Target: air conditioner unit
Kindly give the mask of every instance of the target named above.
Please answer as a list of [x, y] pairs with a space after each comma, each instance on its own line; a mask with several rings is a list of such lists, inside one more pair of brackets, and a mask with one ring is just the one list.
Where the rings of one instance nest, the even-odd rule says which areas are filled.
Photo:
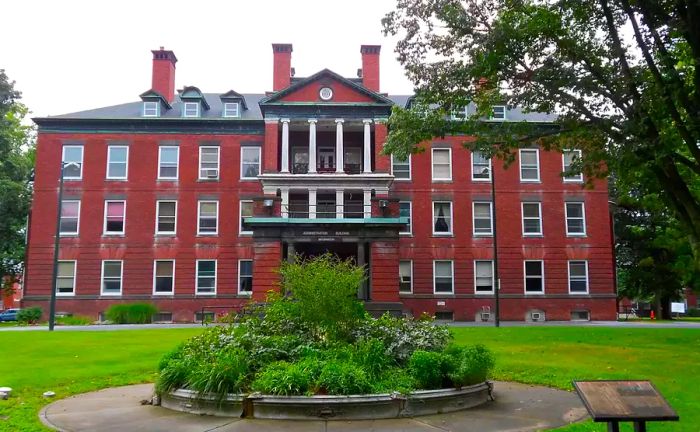
[[218, 178], [219, 175], [218, 170], [219, 169], [206, 169], [205, 172], [207, 178]]
[[531, 312], [531, 317], [532, 321], [537, 321], [541, 320], [541, 313], [537, 312], [533, 312], [532, 314]]
[[401, 276], [401, 283], [410, 283], [411, 281], [411, 280], [410, 276]]
[[488, 312], [482, 312], [481, 315], [481, 320], [487, 322], [485, 321], [489, 321], [490, 317], [490, 313]]

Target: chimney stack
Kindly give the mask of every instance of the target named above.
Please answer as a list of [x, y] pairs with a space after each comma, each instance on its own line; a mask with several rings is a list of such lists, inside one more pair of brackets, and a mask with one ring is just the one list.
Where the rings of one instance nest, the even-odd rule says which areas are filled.
[[173, 102], [175, 95], [175, 66], [177, 59], [173, 51], [165, 50], [163, 46], [158, 50], [153, 50], [152, 84], [151, 88], [162, 95], [169, 103]]
[[361, 45], [362, 63], [362, 76], [363, 84], [366, 88], [375, 92], [379, 92], [380, 88], [380, 65], [379, 61], [381, 46], [379, 45]]
[[277, 92], [287, 87], [291, 84], [291, 79], [292, 73], [291, 62], [292, 44], [272, 44], [273, 52], [273, 91]]

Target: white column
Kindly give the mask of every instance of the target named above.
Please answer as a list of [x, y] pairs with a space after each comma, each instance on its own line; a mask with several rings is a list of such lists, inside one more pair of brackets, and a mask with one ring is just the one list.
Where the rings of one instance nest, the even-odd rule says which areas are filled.
[[372, 173], [371, 166], [371, 126], [372, 120], [370, 119], [363, 120], [364, 126], [364, 136], [363, 169], [363, 173]]
[[316, 173], [316, 127], [317, 119], [309, 119], [309, 160], [308, 173]]
[[309, 199], [308, 200], [309, 213], [308, 217], [311, 219], [315, 219], [316, 217], [316, 189], [309, 189], [308, 194]]
[[289, 173], [289, 125], [290, 119], [286, 118], [280, 119], [282, 126], [282, 138], [281, 161], [281, 173]]
[[281, 191], [281, 217], [284, 218], [288, 218], [289, 216], [289, 189], [287, 188], [282, 188]]
[[371, 216], [371, 190], [364, 190], [364, 197], [363, 204], [364, 218], [370, 218]]
[[344, 190], [336, 190], [336, 218], [340, 219], [344, 218]]
[[344, 157], [343, 150], [344, 152], [343, 139], [343, 119], [336, 119], [336, 173], [344, 173]]

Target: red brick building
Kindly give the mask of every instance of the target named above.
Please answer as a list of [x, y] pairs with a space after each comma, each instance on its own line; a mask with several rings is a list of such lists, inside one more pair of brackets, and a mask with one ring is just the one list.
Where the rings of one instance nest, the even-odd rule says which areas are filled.
[[[192, 320], [203, 306], [237, 307], [278, 287], [277, 268], [282, 260], [330, 251], [367, 267], [368, 280], [357, 292], [370, 309], [434, 314], [444, 319], [469, 320], [493, 319], [494, 291], [493, 208], [497, 214], [498, 258], [502, 320], [615, 319], [615, 298], [607, 182], [596, 179], [594, 189], [584, 189], [581, 176], [561, 177], [576, 152], [554, 153], [531, 147], [520, 149], [515, 163], [507, 169], [461, 147], [464, 136], [432, 140], [426, 152], [402, 162], [380, 154], [387, 135], [386, 121], [393, 105], [408, 106], [412, 97], [387, 95], [380, 92], [379, 46], [361, 46], [362, 67], [357, 78], [346, 78], [326, 69], [306, 78], [295, 77], [291, 63], [292, 45], [274, 44], [273, 90], [267, 94], [203, 93], [195, 86], [175, 92], [176, 57], [172, 51], [154, 50], [152, 86], [137, 102], [35, 120], [39, 127], [34, 199], [31, 218], [24, 304], [47, 306], [52, 284], [53, 248], [62, 160], [65, 180], [61, 210], [57, 310], [96, 316], [114, 302], [151, 301], [162, 310], [161, 319]], [[552, 116], [496, 105], [492, 122], [525, 120], [551, 126]], [[490, 184], [496, 178], [495, 207]]]

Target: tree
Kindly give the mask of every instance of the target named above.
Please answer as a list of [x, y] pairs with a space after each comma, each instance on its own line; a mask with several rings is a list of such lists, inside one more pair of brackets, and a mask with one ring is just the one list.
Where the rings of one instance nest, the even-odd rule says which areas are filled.
[[[22, 123], [28, 112], [27, 108], [19, 102], [21, 94], [14, 89], [14, 82], [10, 81], [4, 71], [0, 69], [0, 277], [9, 276], [2, 285], [11, 287], [23, 270], [25, 250], [25, 238], [27, 218], [31, 197], [30, 177], [34, 158], [33, 128]], [[8, 293], [9, 289], [3, 289], [4, 294]]]
[[[418, 111], [395, 108], [389, 122], [390, 131], [384, 151], [400, 157], [421, 150], [417, 144], [432, 137], [453, 134], [475, 135], [477, 140], [464, 145], [485, 151], [508, 162], [513, 160], [513, 148], [533, 142], [548, 150], [582, 148], [584, 156], [575, 168], [591, 176], [603, 176], [613, 169], [618, 176], [641, 171], [644, 187], [661, 197], [679, 222], [693, 249], [695, 266], [700, 266], [700, 119], [700, 3], [686, 0], [469, 0], [398, 0], [397, 8], [383, 19], [384, 32], [402, 37], [395, 48], [399, 59], [416, 88]], [[523, 122], [495, 124], [481, 121], [497, 102], [534, 111], [558, 114], [558, 129], [547, 129]], [[461, 122], [450, 121], [447, 114], [473, 101], [478, 108]]]

